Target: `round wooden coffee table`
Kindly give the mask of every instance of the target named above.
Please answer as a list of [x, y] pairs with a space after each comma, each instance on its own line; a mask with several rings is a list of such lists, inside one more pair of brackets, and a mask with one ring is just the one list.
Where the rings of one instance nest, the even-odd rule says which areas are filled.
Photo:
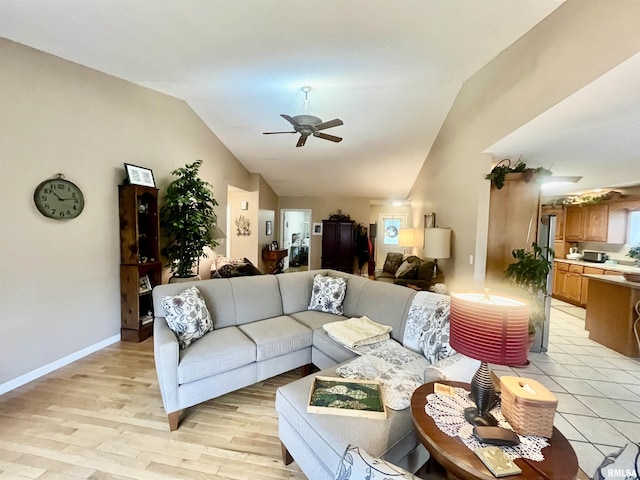
[[[432, 459], [439, 463], [447, 472], [449, 479], [491, 480], [496, 479], [491, 473], [470, 449], [457, 437], [450, 437], [439, 429], [432, 418], [425, 413], [426, 396], [434, 391], [434, 382], [430, 382], [418, 388], [414, 393], [411, 400], [411, 407], [412, 415], [418, 436], [431, 455]], [[505, 477], [509, 479], [524, 479], [571, 480], [575, 479], [578, 473], [578, 462], [574, 451], [567, 439], [554, 427], [552, 437], [548, 440], [551, 445], [541, 450], [545, 458], [541, 463], [521, 458], [514, 460], [523, 474]], [[470, 390], [470, 384], [458, 382], [442, 381], [438, 383]]]

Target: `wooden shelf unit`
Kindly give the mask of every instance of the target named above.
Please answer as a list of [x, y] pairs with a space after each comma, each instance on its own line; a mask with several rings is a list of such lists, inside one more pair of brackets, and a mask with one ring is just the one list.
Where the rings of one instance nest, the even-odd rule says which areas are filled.
[[141, 282], [147, 277], [151, 288], [161, 283], [162, 275], [162, 265], [159, 259], [159, 240], [158, 189], [134, 185], [120, 185], [119, 190], [120, 241], [121, 260], [120, 271], [121, 313], [121, 340], [139, 342], [149, 337], [153, 330], [153, 306], [151, 291], [143, 291]]

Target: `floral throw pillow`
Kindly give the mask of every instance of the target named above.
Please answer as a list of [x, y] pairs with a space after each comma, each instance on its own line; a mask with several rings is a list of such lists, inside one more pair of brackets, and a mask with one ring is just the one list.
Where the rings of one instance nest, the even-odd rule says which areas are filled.
[[394, 479], [419, 480], [418, 478], [404, 470], [382, 459], [373, 457], [363, 449], [349, 444], [346, 450], [341, 462], [338, 472], [336, 476], [336, 480], [347, 480]]
[[184, 349], [196, 340], [202, 337], [208, 332], [213, 330], [213, 321], [202, 297], [198, 289], [194, 286], [185, 290], [178, 295], [174, 296], [164, 296], [161, 302], [164, 310], [165, 318], [169, 327], [176, 335], [181, 349]]
[[343, 302], [346, 291], [346, 279], [337, 277], [325, 276], [317, 273], [314, 278], [312, 290], [312, 294], [308, 308], [308, 310], [312, 310], [341, 315], [343, 314]]
[[383, 266], [383, 271], [388, 273], [395, 274], [398, 269], [403, 261], [403, 254], [396, 252], [389, 252], [386, 257], [385, 262]]

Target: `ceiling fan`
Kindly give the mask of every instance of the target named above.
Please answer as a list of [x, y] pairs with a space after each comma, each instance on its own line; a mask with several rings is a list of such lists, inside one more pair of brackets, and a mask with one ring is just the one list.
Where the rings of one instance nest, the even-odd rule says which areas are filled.
[[318, 117], [309, 113], [308, 94], [312, 87], [302, 87], [302, 91], [305, 93], [305, 97], [303, 109], [304, 113], [300, 115], [291, 116], [284, 114], [279, 115], [292, 124], [294, 131], [262, 132], [266, 135], [288, 133], [292, 134], [299, 133], [300, 137], [295, 147], [300, 147], [304, 146], [308, 137], [312, 136], [338, 143], [343, 138], [321, 132], [321, 130], [343, 125], [343, 121], [338, 118], [324, 122]]

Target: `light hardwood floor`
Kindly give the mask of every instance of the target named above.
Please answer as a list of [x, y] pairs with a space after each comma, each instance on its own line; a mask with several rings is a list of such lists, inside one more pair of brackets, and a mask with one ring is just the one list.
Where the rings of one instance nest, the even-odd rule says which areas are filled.
[[306, 479], [295, 463], [286, 466], [282, 463], [276, 413], [274, 409], [276, 388], [300, 377], [300, 372], [295, 370], [188, 409], [178, 430], [170, 433], [160, 397], [154, 366], [152, 338], [140, 343], [117, 343], [0, 397], [0, 480], [13, 479], [71, 480], [78, 479]]

